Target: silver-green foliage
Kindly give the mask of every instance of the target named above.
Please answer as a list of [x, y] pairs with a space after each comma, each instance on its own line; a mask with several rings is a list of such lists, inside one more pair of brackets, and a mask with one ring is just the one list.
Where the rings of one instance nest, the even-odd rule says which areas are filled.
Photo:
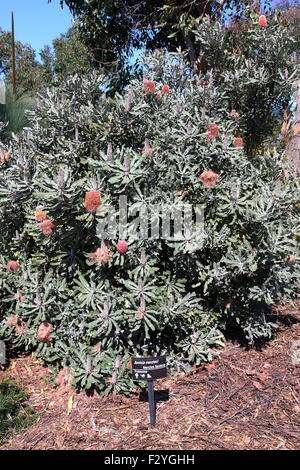
[[[298, 255], [297, 240], [299, 233], [299, 183], [289, 170], [283, 155], [273, 148], [255, 164], [247, 159], [244, 150], [233, 146], [234, 137], [240, 136], [237, 122], [230, 118], [223, 90], [215, 86], [212, 73], [203, 79], [191, 74], [180, 55], [166, 55], [155, 53], [147, 62], [147, 77], [154, 80], [159, 93], [163, 84], [169, 84], [170, 92], [157, 97], [155, 93], [144, 93], [142, 81], [134, 80], [124, 95], [118, 95], [113, 99], [105, 97], [105, 79], [95, 75], [85, 78], [76, 76], [42, 96], [36, 109], [30, 112], [31, 128], [13, 139], [11, 146], [12, 157], [0, 168], [0, 294], [3, 337], [13, 345], [33, 350], [47, 362], [72, 367], [76, 388], [90, 389], [95, 386], [105, 394], [113, 390], [127, 392], [134, 387], [128, 361], [133, 355], [166, 354], [173, 370], [178, 372], [212, 358], [223, 341], [223, 334], [228, 326], [237, 325], [249, 341], [270, 337], [273, 329], [266, 316], [268, 309], [280, 299], [296, 299], [299, 274], [299, 261], [289, 263], [290, 255]], [[107, 242], [112, 255], [106, 265], [93, 264], [88, 254], [95, 252], [100, 242], [96, 235], [96, 227], [106, 214], [105, 207], [118, 206], [119, 195], [126, 195], [130, 206], [137, 203], [177, 205], [181, 202], [204, 205], [204, 244], [190, 246], [185, 241], [153, 240], [130, 240], [127, 254], [117, 253], [115, 240]], [[34, 217], [35, 207], [41, 205], [56, 226], [52, 236], [43, 236]], [[97, 213], [88, 213], [84, 206], [85, 192], [92, 189], [100, 190], [103, 206]], [[45, 320], [54, 327], [50, 343], [39, 343], [36, 334], [37, 327]], [[198, 175], [210, 169], [221, 176], [214, 187], [205, 187]], [[220, 136], [207, 142], [207, 127], [210, 123], [219, 125]], [[5, 322], [16, 314], [24, 326], [20, 334]], [[9, 260], [18, 260], [20, 271], [7, 272], [5, 268]], [[145, 138], [153, 150], [151, 154], [144, 153]]]

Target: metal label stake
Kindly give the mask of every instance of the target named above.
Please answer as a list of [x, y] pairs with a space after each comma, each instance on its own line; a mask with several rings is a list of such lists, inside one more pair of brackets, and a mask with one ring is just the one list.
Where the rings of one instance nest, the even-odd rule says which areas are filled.
[[155, 426], [156, 422], [156, 406], [154, 392], [153, 380], [151, 379], [149, 380], [147, 380], [148, 388], [148, 396], [149, 404], [150, 424], [154, 426]]
[[162, 378], [166, 377], [167, 373], [166, 362], [166, 356], [156, 356], [158, 357], [138, 358], [132, 358], [132, 364], [133, 380], [136, 381], [144, 380], [147, 381], [148, 391], [149, 410], [150, 418], [150, 424], [155, 426], [156, 422], [156, 407], [154, 391], [154, 387], [153, 383], [154, 379]]

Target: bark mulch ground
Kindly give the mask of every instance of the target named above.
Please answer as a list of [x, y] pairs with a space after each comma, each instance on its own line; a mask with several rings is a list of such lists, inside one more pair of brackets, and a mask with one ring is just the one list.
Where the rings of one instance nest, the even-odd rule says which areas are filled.
[[273, 339], [260, 350], [247, 350], [235, 342], [228, 342], [220, 358], [188, 375], [157, 381], [155, 386], [157, 395], [157, 425], [153, 428], [148, 423], [148, 403], [138, 394], [129, 398], [120, 396], [98, 397], [88, 397], [83, 393], [77, 394], [69, 388], [55, 387], [51, 384], [52, 373], [32, 356], [22, 357], [12, 360], [9, 369], [0, 373], [0, 379], [8, 377], [17, 381], [31, 395], [27, 403], [38, 412], [37, 422], [29, 428], [11, 437], [0, 449], [26, 449], [135, 450], [259, 450], [295, 450], [300, 448], [300, 303], [297, 309], [287, 306], [274, 313], [280, 327]]

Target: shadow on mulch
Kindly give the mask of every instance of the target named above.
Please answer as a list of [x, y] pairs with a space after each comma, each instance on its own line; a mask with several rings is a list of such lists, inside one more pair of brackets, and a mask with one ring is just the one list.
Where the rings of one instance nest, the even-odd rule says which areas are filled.
[[[249, 344], [245, 338], [244, 332], [240, 326], [235, 323], [227, 324], [226, 331], [222, 333], [224, 334], [225, 340], [239, 345], [247, 351], [254, 349], [258, 351], [262, 351], [276, 336], [278, 330], [275, 330], [270, 338], [257, 339], [254, 344]], [[270, 310], [270, 312], [266, 314], [266, 321], [273, 323], [280, 327], [281, 325], [289, 327], [295, 324], [300, 323], [300, 319], [297, 313], [291, 314], [285, 312], [281, 313], [279, 309], [275, 310]]]
[[[161, 402], [165, 402], [169, 400], [169, 390], [167, 389], [165, 390], [154, 390], [154, 394], [155, 402], [157, 403]], [[148, 391], [146, 390], [142, 390], [139, 395], [139, 401], [142, 402], [149, 402], [148, 395]]]
[[284, 314], [281, 315], [279, 314], [274, 313], [272, 314], [267, 315], [267, 321], [269, 321], [275, 323], [280, 323], [283, 325], [287, 326], [291, 326], [295, 324], [300, 323], [300, 319], [295, 316], [296, 315]]

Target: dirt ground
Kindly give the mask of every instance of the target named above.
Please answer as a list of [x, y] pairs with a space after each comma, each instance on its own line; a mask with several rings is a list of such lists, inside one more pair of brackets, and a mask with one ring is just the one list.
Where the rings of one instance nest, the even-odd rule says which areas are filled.
[[129, 398], [118, 396], [101, 397], [75, 393], [67, 387], [54, 388], [51, 383], [51, 372], [32, 356], [22, 357], [12, 360], [9, 369], [0, 373], [0, 378], [9, 377], [16, 381], [31, 394], [27, 404], [35, 409], [39, 416], [35, 424], [21, 433], [13, 435], [0, 449], [35, 450], [190, 450], [279, 450], [300, 450], [300, 302], [297, 308], [287, 306], [274, 313], [280, 327], [273, 339], [259, 351], [254, 349], [248, 350], [234, 342], [228, 342], [220, 358], [188, 375], [158, 380], [155, 384], [157, 399], [157, 424], [154, 428], [149, 425], [148, 405], [145, 395], [136, 394]]

